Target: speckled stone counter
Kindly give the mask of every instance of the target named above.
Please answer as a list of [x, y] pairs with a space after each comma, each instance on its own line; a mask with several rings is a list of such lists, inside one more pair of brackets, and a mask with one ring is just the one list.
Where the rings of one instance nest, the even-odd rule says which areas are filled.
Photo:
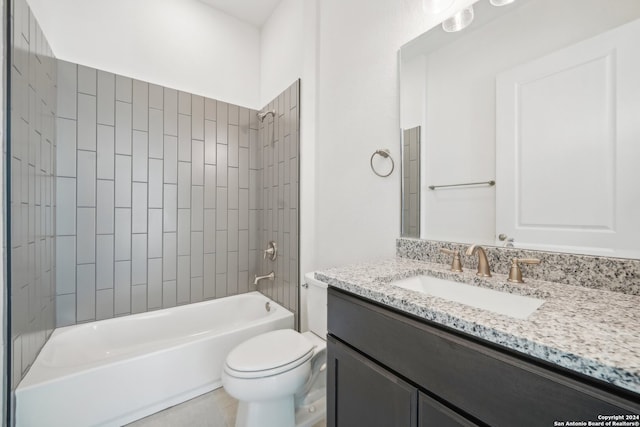
[[[316, 278], [332, 286], [413, 315], [423, 318], [522, 353], [538, 358], [640, 394], [640, 319], [639, 313], [640, 296], [607, 290], [568, 285], [525, 278], [525, 284], [507, 283], [505, 275], [495, 273], [493, 278], [482, 278], [475, 276], [475, 270], [467, 270], [462, 273], [451, 273], [446, 265], [400, 258], [359, 264], [316, 272]], [[422, 274], [543, 299], [545, 303], [524, 321], [394, 286], [390, 281]]]

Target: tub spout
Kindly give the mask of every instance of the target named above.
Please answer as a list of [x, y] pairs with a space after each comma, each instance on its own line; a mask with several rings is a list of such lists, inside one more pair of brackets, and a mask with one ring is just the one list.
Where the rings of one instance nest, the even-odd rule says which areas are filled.
[[253, 285], [258, 285], [258, 282], [261, 280], [266, 279], [271, 280], [271, 281], [275, 279], [275, 274], [273, 271], [267, 275], [263, 276], [257, 276], [256, 274]]

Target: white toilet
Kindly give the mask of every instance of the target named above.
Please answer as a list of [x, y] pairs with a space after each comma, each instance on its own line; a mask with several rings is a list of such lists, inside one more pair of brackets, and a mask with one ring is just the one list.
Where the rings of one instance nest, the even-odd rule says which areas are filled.
[[308, 285], [307, 305], [309, 332], [300, 333], [290, 329], [271, 331], [252, 338], [235, 347], [227, 356], [222, 375], [222, 383], [228, 394], [239, 400], [235, 427], [309, 427], [324, 418], [326, 411], [326, 371], [327, 297], [327, 284], [315, 279], [313, 273], [306, 273], [305, 278]]

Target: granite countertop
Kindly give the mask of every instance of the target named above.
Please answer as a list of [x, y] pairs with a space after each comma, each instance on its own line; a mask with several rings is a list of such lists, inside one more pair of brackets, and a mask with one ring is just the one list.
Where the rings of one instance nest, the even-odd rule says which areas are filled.
[[[462, 273], [451, 272], [446, 265], [400, 258], [396, 258], [318, 271], [316, 277], [332, 286], [399, 310], [443, 325], [530, 356], [550, 362], [634, 392], [640, 393], [640, 296], [584, 287], [524, 278], [526, 284], [507, 283], [507, 276], [494, 273], [492, 278], [478, 278], [474, 271], [467, 270]], [[435, 297], [419, 292], [407, 290], [391, 285], [391, 281], [421, 274], [425, 274], [446, 279], [543, 299], [544, 304], [525, 320], [517, 319]]]

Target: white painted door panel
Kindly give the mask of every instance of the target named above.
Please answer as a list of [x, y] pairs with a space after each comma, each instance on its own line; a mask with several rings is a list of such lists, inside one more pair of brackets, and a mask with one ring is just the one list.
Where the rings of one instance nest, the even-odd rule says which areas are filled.
[[640, 53], [637, 44], [640, 39], [640, 21], [635, 21], [615, 29], [499, 74], [496, 83], [496, 232], [514, 238], [516, 246], [607, 255], [639, 257], [640, 251]]

